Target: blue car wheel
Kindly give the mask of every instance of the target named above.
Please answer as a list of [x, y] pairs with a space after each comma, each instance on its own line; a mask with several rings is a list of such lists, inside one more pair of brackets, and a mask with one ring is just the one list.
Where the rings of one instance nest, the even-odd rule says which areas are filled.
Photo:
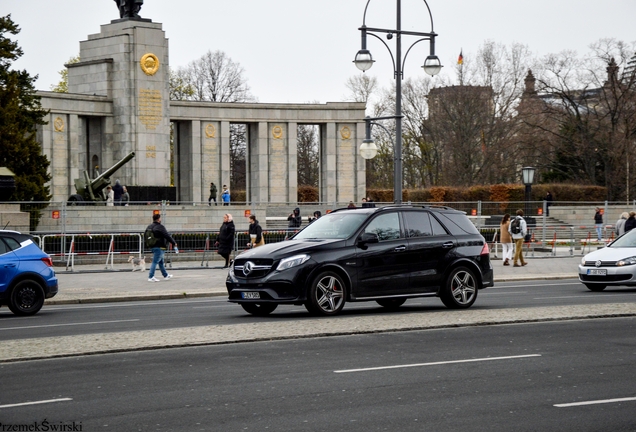
[[9, 304], [9, 308], [14, 314], [23, 316], [36, 314], [43, 306], [45, 297], [43, 289], [36, 281], [30, 280], [24, 280], [15, 285], [11, 293]]

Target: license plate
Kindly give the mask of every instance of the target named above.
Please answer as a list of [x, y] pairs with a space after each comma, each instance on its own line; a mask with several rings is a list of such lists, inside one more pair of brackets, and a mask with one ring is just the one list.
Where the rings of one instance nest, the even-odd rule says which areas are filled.
[[588, 269], [587, 272], [588, 275], [600, 275], [604, 276], [607, 275], [607, 270], [605, 269]]
[[241, 295], [243, 299], [260, 299], [260, 293], [258, 292], [242, 292]]

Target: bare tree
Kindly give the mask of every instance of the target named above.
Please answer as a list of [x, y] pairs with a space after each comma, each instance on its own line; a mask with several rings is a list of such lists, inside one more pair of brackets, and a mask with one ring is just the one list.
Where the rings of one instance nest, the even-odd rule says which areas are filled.
[[244, 76], [244, 70], [240, 64], [235, 62], [222, 51], [209, 51], [200, 58], [191, 62], [184, 68], [180, 68], [174, 73], [183, 84], [189, 86], [194, 94], [186, 95], [185, 99], [190, 100], [220, 102], [246, 102], [255, 101], [255, 97], [250, 93], [250, 89]]
[[319, 127], [316, 125], [298, 125], [297, 140], [298, 181], [298, 186], [306, 185], [308, 186], [319, 187]]
[[591, 54], [581, 59], [574, 52], [567, 52], [546, 56], [538, 73], [537, 86], [538, 97], [542, 102], [540, 116], [533, 116], [534, 122], [525, 122], [531, 127], [547, 136], [543, 147], [534, 149], [541, 157], [537, 161], [545, 167], [547, 177], [553, 179], [589, 183], [608, 187], [608, 200], [624, 198], [631, 182], [628, 176], [629, 166], [633, 159], [633, 148], [636, 136], [636, 85], [633, 71], [628, 66], [633, 57], [634, 47], [612, 39], [602, 39], [591, 46]]
[[349, 94], [346, 98], [346, 100], [368, 104], [371, 98], [377, 90], [378, 86], [378, 81], [376, 77], [365, 74], [358, 74], [347, 79], [345, 85], [349, 91]]

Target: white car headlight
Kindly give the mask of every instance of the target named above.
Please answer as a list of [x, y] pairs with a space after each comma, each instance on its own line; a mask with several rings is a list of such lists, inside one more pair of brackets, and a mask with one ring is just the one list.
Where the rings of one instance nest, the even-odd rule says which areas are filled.
[[619, 266], [623, 266], [632, 265], [636, 264], [636, 256], [631, 257], [627, 258], [617, 261], [616, 265]]
[[586, 262], [585, 256], [583, 257], [582, 257], [581, 261], [581, 265], [582, 265], [584, 266]]
[[276, 269], [278, 271], [282, 271], [302, 264], [309, 260], [310, 256], [305, 254], [301, 254], [303, 255], [298, 255], [283, 259], [280, 262]]

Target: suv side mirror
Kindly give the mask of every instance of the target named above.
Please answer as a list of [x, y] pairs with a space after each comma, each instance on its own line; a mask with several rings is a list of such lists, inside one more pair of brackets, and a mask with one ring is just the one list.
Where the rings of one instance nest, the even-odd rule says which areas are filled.
[[379, 243], [379, 238], [377, 234], [373, 233], [364, 233], [358, 238], [357, 242], [357, 246], [364, 248], [366, 244]]

